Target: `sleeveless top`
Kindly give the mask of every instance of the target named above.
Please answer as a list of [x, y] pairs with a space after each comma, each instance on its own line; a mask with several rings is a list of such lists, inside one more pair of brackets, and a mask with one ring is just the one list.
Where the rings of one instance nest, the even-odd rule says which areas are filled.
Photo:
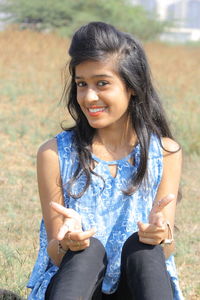
[[[74, 173], [78, 164], [78, 156], [73, 141], [74, 131], [65, 131], [60, 133], [56, 136], [58, 149], [58, 153], [65, 206], [74, 209], [81, 215], [83, 230], [87, 230], [91, 228], [96, 228], [96, 234], [93, 236], [100, 240], [106, 249], [108, 263], [106, 272], [102, 287], [103, 292], [109, 294], [113, 293], [116, 289], [120, 274], [120, 265], [121, 251], [124, 243], [128, 237], [138, 230], [137, 221], [148, 223], [148, 217], [162, 177], [163, 163], [162, 149], [158, 138], [154, 135], [151, 136], [149, 149], [148, 164], [148, 184], [143, 183], [140, 187], [133, 195], [127, 196], [122, 192], [127, 189], [131, 178], [137, 171], [140, 160], [140, 148], [139, 143], [126, 158], [110, 162], [103, 161], [92, 154], [92, 158], [96, 162], [94, 170], [99, 176], [91, 174], [91, 183], [83, 196], [77, 199], [70, 197], [67, 193], [67, 183]], [[57, 271], [58, 267], [54, 265], [47, 253], [47, 236], [43, 219], [40, 228], [40, 247], [37, 259], [27, 286], [33, 290], [27, 299], [32, 300], [44, 300], [46, 289], [52, 277]], [[167, 270], [170, 276], [174, 295], [174, 300], [182, 300], [183, 296], [180, 290], [173, 255], [166, 262]], [[73, 196], [81, 191], [85, 184], [85, 176], [83, 173], [72, 187]], [[111, 175], [108, 165], [117, 165], [117, 173], [115, 178]], [[134, 165], [130, 164], [130, 158], [133, 158]]]

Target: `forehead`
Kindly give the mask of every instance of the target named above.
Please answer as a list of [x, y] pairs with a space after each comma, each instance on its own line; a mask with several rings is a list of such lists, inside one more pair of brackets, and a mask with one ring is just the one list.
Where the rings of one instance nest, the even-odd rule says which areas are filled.
[[75, 77], [78, 78], [93, 77], [94, 76], [104, 75], [113, 77], [114, 76], [118, 76], [118, 72], [116, 70], [116, 61], [115, 63], [113, 59], [110, 59], [108, 58], [103, 61], [95, 61], [91, 60], [85, 61], [81, 63], [75, 67]]

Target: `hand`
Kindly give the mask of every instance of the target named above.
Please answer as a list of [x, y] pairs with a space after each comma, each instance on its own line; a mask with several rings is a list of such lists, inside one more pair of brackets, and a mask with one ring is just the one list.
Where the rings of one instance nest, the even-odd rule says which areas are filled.
[[69, 249], [73, 251], [79, 251], [89, 247], [90, 243], [90, 237], [91, 237], [95, 234], [95, 230], [94, 229], [88, 230], [83, 232], [82, 227], [81, 221], [81, 217], [75, 210], [67, 208], [55, 202], [51, 202], [50, 204], [53, 209], [58, 213], [65, 217], [63, 224], [60, 228], [60, 229], [57, 235], [57, 240], [60, 240], [62, 245], [63, 249]]
[[174, 200], [175, 200], [175, 196], [172, 194], [168, 194], [168, 195], [156, 203], [152, 208], [149, 217], [149, 223], [145, 224], [141, 222], [138, 222], [138, 226], [139, 230], [138, 233], [140, 242], [147, 244], [153, 245], [157, 245], [161, 243], [167, 236], [168, 230], [165, 217], [164, 217], [163, 213], [163, 209], [170, 203]]
[[95, 230], [93, 229], [91, 229], [86, 231], [72, 232], [68, 232], [65, 237], [62, 241], [63, 241], [61, 245], [64, 244], [62, 248], [66, 247], [72, 251], [79, 251], [89, 247], [90, 245], [90, 238], [95, 234]]

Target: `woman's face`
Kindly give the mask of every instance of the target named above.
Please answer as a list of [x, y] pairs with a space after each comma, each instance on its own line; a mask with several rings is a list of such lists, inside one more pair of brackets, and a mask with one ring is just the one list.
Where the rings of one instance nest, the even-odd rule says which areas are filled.
[[111, 59], [104, 62], [92, 61], [86, 61], [76, 66], [75, 73], [75, 79], [77, 87], [77, 100], [91, 127], [98, 129], [106, 128], [108, 127], [117, 129], [124, 125], [128, 118], [128, 112], [127, 110], [132, 92], [126, 86], [124, 82], [116, 71], [115, 72], [114, 60]]

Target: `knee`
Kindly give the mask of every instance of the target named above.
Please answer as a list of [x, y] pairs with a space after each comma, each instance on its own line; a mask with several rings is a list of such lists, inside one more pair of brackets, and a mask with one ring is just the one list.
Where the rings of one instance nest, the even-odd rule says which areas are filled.
[[83, 251], [83, 255], [90, 257], [90, 256], [94, 257], [95, 256], [99, 258], [103, 258], [106, 257], [106, 251], [103, 245], [97, 238], [91, 237], [90, 239], [90, 243], [89, 247], [84, 250]]
[[146, 264], [146, 262], [155, 262], [159, 257], [162, 259], [164, 258], [162, 248], [159, 246], [144, 244], [139, 241], [138, 233], [136, 232], [128, 238], [124, 244], [122, 251], [122, 264], [129, 265], [134, 265], [134, 267], [138, 266], [142, 267], [141, 266]]
[[90, 244], [88, 248], [88, 250], [90, 249], [91, 251], [95, 251], [95, 250], [99, 252], [102, 252], [103, 254], [105, 253], [105, 249], [103, 245], [100, 240], [96, 239], [98, 238], [91, 237], [90, 240]]
[[64, 257], [62, 261], [61, 266], [66, 263], [72, 262], [75, 264], [80, 264], [80, 265], [87, 261], [89, 263], [87, 264], [93, 263], [93, 261], [100, 264], [102, 263], [106, 265], [107, 263], [107, 258], [105, 249], [102, 243], [97, 239], [93, 237], [90, 238], [90, 243], [89, 247], [84, 249], [85, 250], [78, 251], [74, 251], [68, 250]]

